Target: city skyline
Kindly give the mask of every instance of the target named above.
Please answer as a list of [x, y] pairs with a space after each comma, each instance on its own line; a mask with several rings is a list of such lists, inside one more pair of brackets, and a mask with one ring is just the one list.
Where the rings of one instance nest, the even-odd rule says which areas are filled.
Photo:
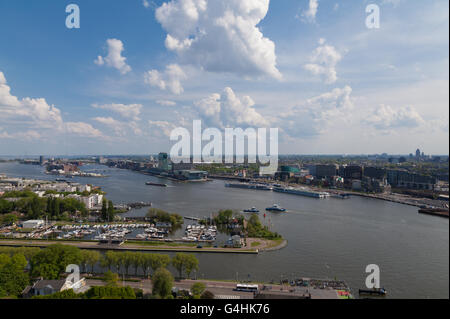
[[[0, 52], [0, 155], [25, 156], [45, 154], [75, 155], [80, 154], [154, 154], [171, 149], [170, 131], [176, 127], [191, 127], [193, 120], [200, 119], [209, 127], [276, 127], [280, 129], [279, 154], [334, 155], [390, 154], [407, 155], [419, 148], [432, 155], [449, 154], [448, 100], [448, 1], [419, 2], [386, 0], [342, 2], [336, 1], [256, 1], [242, 5], [240, 1], [219, 1], [209, 5], [202, 1], [131, 1], [111, 4], [105, 1], [91, 2], [80, 0], [81, 29], [66, 29], [66, 3], [30, 3], [22, 1], [0, 5], [0, 35], [5, 41]], [[371, 3], [379, 5], [381, 14], [380, 29], [367, 29], [365, 7]]]

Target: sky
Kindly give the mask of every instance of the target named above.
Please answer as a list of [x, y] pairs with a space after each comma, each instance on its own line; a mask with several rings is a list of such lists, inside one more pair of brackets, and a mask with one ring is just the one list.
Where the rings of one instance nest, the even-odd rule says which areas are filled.
[[[152, 154], [171, 149], [170, 133], [180, 126], [192, 130], [193, 120], [202, 120], [202, 128], [279, 128], [279, 154], [410, 154], [419, 148], [427, 154], [449, 154], [449, 0], [282, 0], [114, 0], [31, 1], [25, 0], [0, 0], [0, 155]], [[68, 4], [77, 4], [80, 15], [80, 27], [69, 29], [66, 25]], [[368, 28], [366, 6], [376, 3], [380, 13], [380, 28]]]

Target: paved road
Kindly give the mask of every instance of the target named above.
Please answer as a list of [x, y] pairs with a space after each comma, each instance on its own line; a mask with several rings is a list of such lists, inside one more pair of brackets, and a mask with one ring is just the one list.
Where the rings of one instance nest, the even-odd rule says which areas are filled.
[[[220, 282], [200, 280], [183, 280], [174, 282], [174, 287], [184, 290], [189, 290], [194, 283], [201, 282], [205, 283], [207, 290], [211, 291], [214, 295], [219, 296], [230, 296], [237, 297], [240, 299], [253, 299], [253, 293], [242, 292], [232, 291], [236, 287], [235, 283]], [[129, 286], [133, 288], [137, 288], [141, 289], [146, 293], [152, 293], [152, 285], [151, 280], [143, 280], [140, 282], [136, 282], [120, 281], [119, 283], [120, 285]], [[95, 280], [87, 279], [86, 281], [88, 286], [102, 286], [106, 283], [100, 280]]]
[[[189, 291], [194, 283], [202, 282], [206, 285], [206, 289], [212, 292], [215, 296], [219, 296], [223, 299], [254, 299], [253, 293], [234, 291], [237, 283], [231, 282], [227, 282], [207, 280], [182, 280], [174, 282], [174, 287], [180, 289]], [[331, 289], [320, 289], [301, 287], [296, 287], [296, 292], [298, 293], [311, 294], [311, 299], [338, 299], [338, 296], [335, 290]], [[152, 285], [151, 280], [148, 279], [137, 282], [119, 281], [120, 285], [128, 286], [141, 289], [146, 293], [152, 293]], [[277, 285], [270, 285], [270, 291], [277, 292], [283, 292], [288, 293], [292, 288], [287, 286]], [[106, 283], [100, 280], [93, 280], [87, 279], [87, 285], [92, 286], [102, 286]], [[258, 286], [262, 289], [262, 285]]]

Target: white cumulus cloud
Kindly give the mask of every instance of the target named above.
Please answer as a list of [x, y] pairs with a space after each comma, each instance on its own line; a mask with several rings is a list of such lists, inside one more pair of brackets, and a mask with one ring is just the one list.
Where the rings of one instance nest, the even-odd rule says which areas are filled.
[[308, 9], [303, 12], [302, 15], [303, 20], [309, 22], [315, 22], [316, 16], [318, 10], [318, 6], [319, 6], [318, 0], [309, 0], [309, 5]]
[[79, 136], [88, 137], [93, 137], [102, 138], [104, 137], [102, 133], [102, 132], [95, 128], [90, 124], [82, 122], [67, 122], [66, 125], [66, 130], [68, 133], [72, 133]]
[[157, 70], [153, 70], [147, 71], [144, 75], [144, 81], [148, 84], [153, 87], [157, 87], [162, 90], [168, 90], [174, 94], [180, 94], [184, 92], [183, 85], [182, 87], [181, 81], [187, 79], [187, 76], [183, 70], [179, 65], [175, 64], [171, 64], [166, 67], [165, 71], [161, 72]]
[[176, 106], [176, 102], [168, 100], [157, 100], [156, 103], [162, 106]]
[[346, 118], [351, 116], [354, 105], [353, 98], [351, 97], [352, 89], [349, 85], [342, 88], [336, 88], [331, 91], [309, 99], [291, 108], [286, 112], [280, 114], [279, 119], [279, 127], [289, 136], [293, 138], [302, 138], [320, 135], [327, 131], [329, 124], [339, 122], [344, 123]]
[[97, 104], [93, 104], [92, 107], [99, 109], [102, 109], [111, 111], [119, 114], [123, 117], [129, 119], [135, 120], [136, 121], [140, 120], [139, 116], [141, 112], [141, 110], [143, 106], [140, 104], [117, 104], [113, 103], [111, 104], [105, 104], [101, 105]]
[[319, 46], [314, 50], [309, 63], [303, 66], [305, 69], [310, 72], [314, 75], [318, 75], [324, 78], [325, 83], [330, 84], [334, 83], [338, 80], [337, 74], [336, 67], [338, 63], [342, 58], [342, 56], [333, 46], [325, 44], [325, 40], [320, 38], [319, 42]]
[[106, 65], [113, 68], [117, 69], [121, 74], [125, 74], [131, 71], [131, 67], [126, 63], [126, 58], [121, 55], [124, 50], [124, 46], [121, 40], [115, 39], [109, 39], [105, 42], [107, 42], [107, 49], [108, 53], [106, 57], [98, 56], [94, 62], [98, 65]]
[[62, 118], [60, 110], [53, 105], [49, 105], [44, 98], [33, 98], [27, 97], [20, 99], [11, 94], [11, 89], [7, 84], [4, 74], [0, 70], [0, 124], [7, 126], [8, 132], [3, 127], [0, 138], [33, 139], [38, 139], [47, 136], [54, 136], [55, 132], [62, 133], [68, 133], [80, 136], [103, 137], [102, 133], [89, 124], [81, 122], [73, 122], [65, 123]]
[[246, 127], [250, 126], [255, 127], [265, 127], [269, 124], [268, 120], [254, 109], [255, 102], [248, 96], [238, 97], [230, 87], [226, 87], [221, 94], [215, 93], [206, 98], [194, 103], [198, 112], [208, 124], [221, 128], [226, 127], [232, 127], [241, 126]]
[[282, 76], [276, 65], [275, 43], [265, 36], [257, 26], [267, 15], [270, 0], [253, 0], [249, 1], [235, 0], [216, 0], [212, 1], [200, 0], [173, 0], [163, 3], [156, 11], [156, 19], [167, 33], [165, 44], [168, 50], [176, 52], [183, 63], [197, 65], [209, 72], [231, 73], [247, 77], [259, 77], [265, 74], [280, 80]]
[[421, 115], [411, 106], [402, 107], [398, 108], [394, 108], [388, 105], [381, 104], [380, 106], [374, 109], [370, 116], [366, 121], [367, 124], [371, 125], [377, 129], [384, 130], [403, 128], [415, 128], [425, 123], [425, 122]]

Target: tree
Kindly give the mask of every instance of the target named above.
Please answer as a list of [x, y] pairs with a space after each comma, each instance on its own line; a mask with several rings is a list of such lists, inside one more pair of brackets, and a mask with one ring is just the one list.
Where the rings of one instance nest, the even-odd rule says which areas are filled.
[[119, 275], [116, 273], [110, 272], [112, 271], [107, 271], [104, 275], [103, 281], [107, 284], [108, 287], [116, 287], [119, 280]]
[[108, 268], [108, 270], [111, 270], [111, 268], [114, 264], [115, 266], [115, 253], [112, 251], [107, 251], [103, 256], [100, 262], [102, 267]]
[[0, 298], [10, 296], [18, 297], [29, 282], [29, 275], [25, 272], [25, 268], [27, 264], [24, 254], [16, 254], [11, 257], [5, 254], [0, 254]]
[[92, 250], [82, 250], [81, 253], [81, 264], [83, 267], [83, 271], [87, 273], [87, 266], [91, 266], [91, 273], [93, 273], [93, 269], [100, 259], [100, 253], [96, 251]]
[[167, 212], [161, 209], [155, 208], [150, 208], [146, 216], [146, 217], [150, 218], [153, 223], [160, 222], [166, 223], [170, 223], [171, 224], [173, 229], [175, 229], [182, 225], [184, 221], [182, 216], [181, 216], [177, 214]]
[[0, 217], [0, 224], [3, 225], [11, 225], [18, 222], [18, 217], [14, 214], [7, 214]]
[[221, 212], [220, 210], [218, 216], [214, 218], [216, 224], [220, 225], [224, 225], [228, 224], [231, 219], [233, 215], [233, 211], [231, 210], [222, 210]]
[[88, 260], [89, 251], [85, 250], [82, 250], [80, 254], [81, 254], [81, 259], [80, 263], [82, 267], [82, 271], [86, 272]]
[[107, 221], [108, 220], [107, 205], [107, 200], [104, 198], [103, 197], [102, 203], [101, 216], [104, 221]]
[[132, 264], [133, 266], [133, 261], [135, 257], [134, 253], [130, 252], [123, 252], [125, 253], [121, 253], [122, 262], [124, 267], [125, 267], [125, 272], [128, 277], [129, 272], [129, 268]]
[[183, 272], [184, 271], [186, 271], [187, 275], [189, 276], [193, 270], [198, 270], [199, 266], [199, 262], [198, 260], [194, 255], [190, 254], [181, 253], [177, 253], [173, 258], [172, 261], [172, 265], [177, 269], [179, 273], [179, 277], [182, 278]]
[[110, 201], [108, 203], [107, 213], [108, 217], [108, 221], [114, 221], [115, 216], [115, 212], [113, 203], [114, 202]]
[[196, 297], [200, 298], [201, 294], [202, 295], [206, 288], [206, 285], [203, 283], [199, 282], [192, 285], [190, 290], [192, 294]]
[[101, 287], [95, 286], [88, 290], [83, 296], [84, 298], [89, 299], [136, 299], [136, 295], [133, 289], [129, 286], [125, 287]]
[[168, 255], [158, 254], [151, 254], [150, 257], [150, 268], [154, 271], [152, 272], [156, 272], [158, 269], [167, 267], [170, 263], [170, 258]]
[[142, 257], [140, 260], [140, 265], [143, 271], [145, 277], [147, 278], [148, 276], [149, 271], [151, 264], [151, 254], [144, 253], [143, 255], [142, 253]]
[[90, 250], [92, 251], [87, 251], [89, 252], [88, 256], [87, 263], [91, 268], [91, 274], [95, 273], [94, 272], [94, 267], [99, 261], [101, 257], [101, 255], [98, 251]]
[[59, 279], [60, 274], [64, 273], [66, 268], [70, 264], [79, 264], [82, 258], [80, 249], [73, 246], [67, 246], [59, 244], [51, 245], [46, 248], [39, 251], [36, 255], [32, 257], [30, 263], [32, 277], [43, 277], [46, 279]]
[[143, 257], [143, 253], [137, 252], [133, 252], [135, 253], [131, 253], [131, 263], [134, 268], [135, 271], [134, 272], [135, 276], [137, 276], [138, 270], [139, 267], [141, 266]]
[[207, 290], [205, 291], [204, 291], [200, 297], [200, 299], [215, 299], [215, 296], [211, 291]]
[[154, 296], [158, 296], [164, 299], [166, 299], [170, 296], [171, 296], [173, 284], [174, 279], [172, 275], [167, 269], [163, 268], [159, 268], [155, 273], [152, 280], [153, 288], [152, 292]]

